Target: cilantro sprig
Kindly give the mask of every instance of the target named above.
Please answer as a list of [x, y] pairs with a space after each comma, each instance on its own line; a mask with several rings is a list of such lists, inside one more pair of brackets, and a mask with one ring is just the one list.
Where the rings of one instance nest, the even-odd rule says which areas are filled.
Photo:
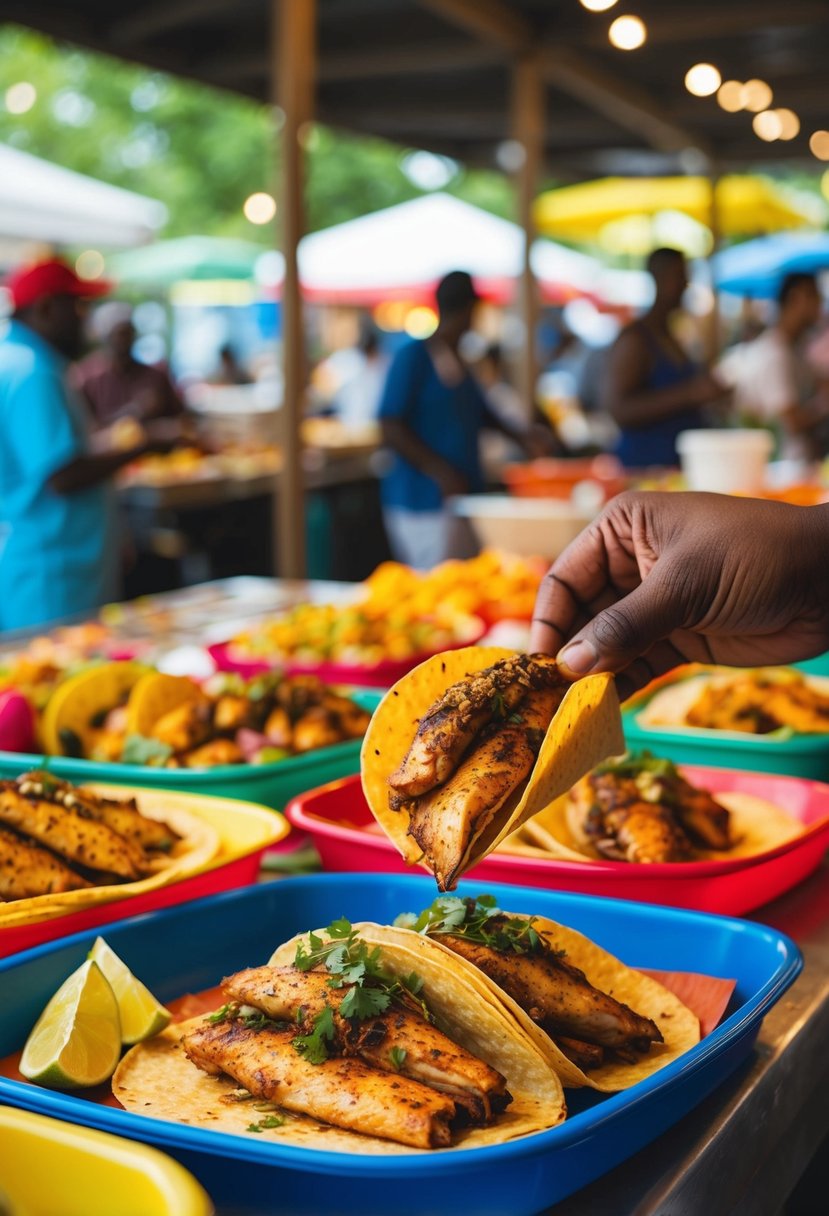
[[249, 1124], [246, 1129], [248, 1132], [260, 1134], [263, 1130], [279, 1128], [285, 1124], [286, 1120], [284, 1116], [274, 1115], [269, 1115], [255, 1123]]
[[595, 775], [606, 775], [611, 774], [623, 777], [636, 777], [642, 773], [647, 773], [657, 778], [670, 778], [678, 775], [676, 767], [670, 760], [654, 756], [650, 751], [645, 750], [639, 753], [635, 752], [626, 752], [621, 756], [609, 759], [598, 765], [593, 771]]
[[[401, 978], [383, 966], [381, 947], [370, 947], [346, 918], [339, 918], [326, 927], [325, 937], [311, 933], [297, 944], [293, 966], [303, 972], [322, 967], [329, 972], [328, 987], [336, 991], [347, 986], [348, 990], [339, 1005], [338, 1011], [345, 1019], [361, 1021], [384, 1012], [394, 1000], [403, 1001], [417, 999], [423, 987], [423, 980], [415, 972]], [[311, 1063], [320, 1063], [328, 1057], [328, 1046], [336, 1035], [332, 1009], [327, 1005], [312, 1021], [310, 1031], [293, 1039], [293, 1046]], [[423, 1001], [417, 1001], [425, 1018], [432, 1019]]]
[[544, 942], [533, 926], [535, 918], [511, 917], [502, 912], [493, 896], [481, 895], [474, 899], [451, 896], [441, 896], [419, 914], [403, 913], [396, 918], [395, 925], [411, 929], [423, 935], [453, 934], [483, 944], [502, 953], [531, 954], [545, 950]]

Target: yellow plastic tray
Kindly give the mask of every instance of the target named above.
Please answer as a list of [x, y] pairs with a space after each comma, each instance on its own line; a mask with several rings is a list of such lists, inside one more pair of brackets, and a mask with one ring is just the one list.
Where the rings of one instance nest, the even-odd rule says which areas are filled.
[[156, 1149], [103, 1132], [0, 1105], [0, 1212], [9, 1212], [11, 1216], [113, 1216], [114, 1211], [120, 1216], [209, 1216], [215, 1211], [209, 1196], [185, 1168]]

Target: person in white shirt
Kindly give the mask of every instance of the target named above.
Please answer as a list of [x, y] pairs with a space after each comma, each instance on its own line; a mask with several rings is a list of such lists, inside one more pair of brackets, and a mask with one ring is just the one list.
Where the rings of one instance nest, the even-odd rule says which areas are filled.
[[717, 369], [717, 374], [734, 389], [734, 409], [743, 424], [769, 427], [776, 432], [780, 456], [789, 459], [815, 459], [822, 455], [819, 430], [829, 418], [829, 402], [803, 349], [808, 335], [821, 315], [821, 299], [814, 274], [796, 272], [785, 276], [778, 295], [779, 311], [777, 322], [758, 337], [726, 354]]

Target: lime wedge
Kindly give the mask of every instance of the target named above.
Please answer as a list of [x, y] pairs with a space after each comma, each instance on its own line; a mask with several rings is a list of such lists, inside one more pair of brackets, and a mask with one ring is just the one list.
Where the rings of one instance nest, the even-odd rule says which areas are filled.
[[172, 1015], [133, 974], [102, 937], [97, 937], [88, 957], [98, 965], [114, 992], [120, 1014], [121, 1040], [124, 1045], [133, 1045], [158, 1033], [168, 1025]]
[[48, 1003], [28, 1038], [22, 1054], [19, 1071], [29, 1080], [49, 1088], [66, 1089], [96, 1086], [111, 1076], [119, 1061], [121, 1050], [120, 1024], [117, 1001], [109, 983], [95, 962], [88, 960], [69, 976]]

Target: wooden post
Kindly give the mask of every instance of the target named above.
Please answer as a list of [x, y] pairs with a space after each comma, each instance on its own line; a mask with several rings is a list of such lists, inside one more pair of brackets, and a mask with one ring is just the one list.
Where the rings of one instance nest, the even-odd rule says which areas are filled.
[[518, 221], [524, 232], [524, 255], [519, 287], [520, 313], [524, 324], [525, 340], [519, 372], [519, 389], [525, 408], [527, 420], [531, 419], [535, 401], [535, 390], [538, 373], [536, 343], [539, 303], [537, 285], [531, 266], [531, 251], [535, 233], [532, 210], [538, 187], [539, 173], [543, 158], [545, 110], [545, 91], [540, 56], [532, 52], [520, 56], [515, 62], [513, 70], [513, 138], [523, 148], [523, 156], [516, 175]]
[[280, 416], [280, 439], [284, 464], [278, 477], [274, 516], [274, 571], [282, 577], [299, 578], [305, 576], [306, 564], [304, 483], [301, 436], [302, 407], [307, 383], [303, 315], [297, 252], [304, 225], [302, 127], [312, 118], [316, 52], [316, 0], [271, 0], [272, 31], [271, 62], [274, 97], [284, 114], [281, 136], [281, 181], [279, 195], [279, 214], [284, 260], [284, 274], [281, 300], [284, 396]]
[[714, 265], [714, 258], [721, 246], [722, 230], [720, 211], [718, 200], [718, 189], [721, 178], [718, 167], [709, 161], [708, 176], [710, 195], [709, 225], [712, 236], [711, 248], [707, 260], [709, 282], [712, 295], [712, 305], [706, 328], [704, 347], [706, 360], [710, 363], [715, 361], [720, 354], [721, 340], [721, 323], [719, 293], [717, 288]]

